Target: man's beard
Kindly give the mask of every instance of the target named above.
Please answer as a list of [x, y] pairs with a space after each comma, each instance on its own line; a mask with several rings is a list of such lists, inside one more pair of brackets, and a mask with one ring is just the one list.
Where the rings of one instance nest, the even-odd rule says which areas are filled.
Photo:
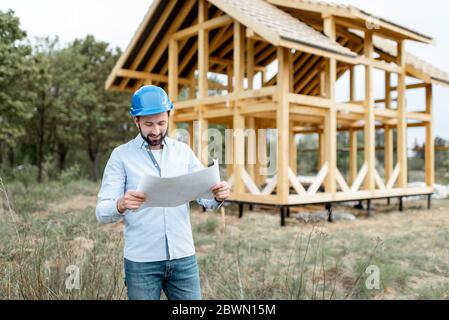
[[162, 134], [160, 139], [155, 140], [155, 141], [150, 139], [151, 135], [152, 134], [149, 134], [145, 137], [141, 129], [140, 123], [138, 123], [138, 126], [140, 134], [144, 141], [146, 141], [150, 147], [152, 147], [159, 146], [159, 145], [163, 146], [163, 144], [162, 144], [167, 135], [169, 131], [169, 126], [167, 126], [167, 128], [163, 134]]
[[141, 134], [144, 139], [148, 144], [149, 146], [153, 147], [157, 146], [162, 145], [163, 141], [166, 137], [168, 132], [168, 127], [164, 133], [163, 133], [159, 139], [155, 140], [150, 140], [151, 136], [149, 133], [145, 138], [141, 132]]

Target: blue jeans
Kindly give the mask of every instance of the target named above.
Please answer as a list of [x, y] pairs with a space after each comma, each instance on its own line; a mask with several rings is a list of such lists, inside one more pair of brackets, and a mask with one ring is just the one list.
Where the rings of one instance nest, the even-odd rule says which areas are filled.
[[125, 271], [125, 283], [127, 287], [128, 295], [129, 300], [160, 300], [162, 289], [169, 300], [201, 300], [201, 292], [199, 275], [199, 271], [195, 255], [189, 257], [168, 261], [148, 262], [135, 262], [125, 259], [124, 263]]

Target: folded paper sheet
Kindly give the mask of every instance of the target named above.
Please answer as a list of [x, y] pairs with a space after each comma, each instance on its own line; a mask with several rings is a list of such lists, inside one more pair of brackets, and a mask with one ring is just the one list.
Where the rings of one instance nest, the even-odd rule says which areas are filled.
[[199, 198], [206, 199], [212, 199], [214, 196], [210, 189], [216, 184], [220, 182], [219, 168], [218, 161], [214, 159], [214, 165], [204, 169], [188, 174], [172, 177], [160, 177], [147, 174], [141, 177], [137, 191], [143, 192], [147, 194], [147, 199], [139, 209], [150, 207], [176, 207]]

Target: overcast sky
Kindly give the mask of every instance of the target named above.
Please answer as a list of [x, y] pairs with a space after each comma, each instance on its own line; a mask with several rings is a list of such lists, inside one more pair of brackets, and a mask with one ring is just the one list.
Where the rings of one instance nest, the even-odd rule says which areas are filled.
[[[125, 49], [152, 2], [151, 0], [133, 0], [129, 1], [115, 0], [41, 0], [37, 1], [27, 0], [0, 0], [0, 10], [13, 9], [21, 21], [22, 28], [26, 30], [30, 38], [57, 35], [63, 43], [67, 43], [76, 38], [81, 38], [88, 34], [93, 34], [97, 39]], [[407, 43], [407, 50], [424, 59], [431, 62], [436, 66], [449, 72], [449, 15], [449, 2], [440, 0], [332, 0], [336, 3], [352, 4], [368, 12], [435, 38], [435, 45], [424, 45], [416, 43]], [[449, 88], [436, 86], [434, 94], [435, 122], [435, 133], [449, 140]], [[420, 109], [423, 105], [423, 95], [416, 94], [409, 98], [409, 104], [413, 104], [413, 108]], [[409, 145], [425, 131], [422, 130], [409, 130]]]

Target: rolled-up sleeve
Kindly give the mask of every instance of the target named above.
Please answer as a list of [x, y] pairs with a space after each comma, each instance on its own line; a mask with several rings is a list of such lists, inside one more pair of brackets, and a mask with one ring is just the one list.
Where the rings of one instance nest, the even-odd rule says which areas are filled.
[[98, 200], [96, 208], [96, 216], [98, 221], [104, 224], [115, 223], [122, 219], [123, 215], [118, 212], [117, 205], [117, 200], [124, 195], [126, 180], [126, 174], [117, 149], [115, 149], [112, 153], [106, 165], [100, 190], [98, 196]]
[[[193, 172], [198, 171], [204, 168], [202, 164], [190, 148], [188, 148], [189, 156], [189, 172]], [[219, 207], [222, 202], [219, 202], [213, 198], [211, 199], [196, 199], [196, 202], [200, 205], [207, 209], [211, 209], [215, 210]]]

